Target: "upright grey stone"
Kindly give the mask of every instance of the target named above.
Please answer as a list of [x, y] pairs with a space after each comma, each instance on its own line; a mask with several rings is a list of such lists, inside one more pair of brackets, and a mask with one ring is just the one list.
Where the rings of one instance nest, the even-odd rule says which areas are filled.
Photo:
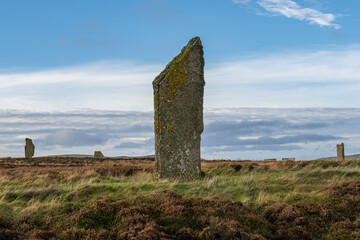
[[204, 87], [205, 83], [204, 78], [204, 66], [203, 47], [199, 37], [195, 37], [182, 49], [181, 53], [172, 60], [161, 73], [157, 76], [153, 82], [154, 94], [154, 110], [155, 152], [156, 170], [157, 176], [161, 178], [182, 179], [192, 179], [200, 177], [201, 173], [200, 154], [200, 148], [201, 134], [203, 131], [203, 103]]
[[32, 158], [34, 156], [35, 148], [34, 143], [33, 145], [32, 139], [28, 138], [26, 138], [25, 141], [26, 142], [25, 149], [25, 157], [28, 158]]
[[338, 161], [342, 161], [345, 160], [344, 149], [344, 143], [340, 143], [342, 144], [337, 144], [337, 159]]
[[104, 158], [104, 156], [101, 151], [95, 151], [94, 154], [94, 158]]

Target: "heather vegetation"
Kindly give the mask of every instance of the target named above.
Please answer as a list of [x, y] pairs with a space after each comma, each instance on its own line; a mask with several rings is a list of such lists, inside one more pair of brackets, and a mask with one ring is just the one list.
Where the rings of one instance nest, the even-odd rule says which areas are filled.
[[360, 239], [360, 161], [352, 160], [343, 161], [263, 162], [241, 161], [202, 161], [202, 178], [195, 181], [175, 181], [159, 180], [154, 177], [155, 162], [150, 159], [138, 159], [126, 160], [118, 159], [106, 160], [87, 158], [52, 157], [50, 158], [35, 158], [31, 160], [10, 158], [0, 159], [0, 239], [190, 239], [356, 239]]

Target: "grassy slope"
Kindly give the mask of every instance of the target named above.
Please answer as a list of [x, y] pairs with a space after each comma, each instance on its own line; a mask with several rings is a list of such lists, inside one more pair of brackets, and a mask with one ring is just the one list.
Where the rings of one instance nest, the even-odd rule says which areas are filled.
[[[9, 239], [20, 237], [35, 239], [49, 239], [53, 237], [64, 239], [97, 239], [144, 239], [145, 235], [154, 235], [153, 239], [190, 239], [190, 235], [195, 238], [212, 239], [211, 236], [220, 236], [224, 239], [238, 239], [236, 231], [248, 235], [250, 239], [352, 239], [358, 239], [360, 223], [360, 201], [357, 192], [341, 193], [342, 189], [357, 184], [360, 177], [360, 161], [347, 161], [342, 163], [334, 161], [319, 161], [296, 163], [292, 162], [272, 163], [248, 162], [203, 162], [204, 177], [198, 181], [186, 182], [171, 182], [154, 178], [152, 172], [154, 163], [132, 163], [128, 160], [125, 164], [103, 163], [92, 167], [66, 168], [47, 168], [34, 171], [5, 171], [0, 177], [0, 232], [6, 233]], [[207, 204], [218, 212], [212, 213], [209, 209], [201, 210], [206, 212], [206, 219], [193, 218], [197, 208]], [[145, 210], [136, 209], [139, 219], [128, 221], [124, 210], [138, 207]], [[191, 198], [210, 199], [210, 203], [196, 200], [188, 206], [185, 200]], [[217, 208], [219, 204], [229, 207], [229, 212], [220, 214], [221, 207]], [[151, 205], [154, 210], [165, 202], [170, 203], [155, 211], [146, 207]], [[173, 206], [182, 206], [180, 210], [166, 210]], [[149, 231], [142, 237], [138, 233], [145, 229]], [[244, 206], [239, 207], [231, 204], [240, 201]], [[293, 225], [295, 221], [305, 222]], [[190, 211], [191, 215], [185, 215], [186, 211]], [[116, 224], [118, 230], [111, 229]], [[103, 236], [96, 235], [103, 231]], [[183, 226], [188, 228], [179, 231]], [[192, 225], [186, 224], [193, 221]]]
[[[353, 154], [355, 155], [351, 155], [345, 156], [346, 161], [347, 160], [352, 160], [350, 159], [355, 160], [359, 160], [360, 158], [360, 154]], [[335, 156], [333, 157], [328, 157], [317, 159], [318, 160], [337, 160], [337, 157]]]

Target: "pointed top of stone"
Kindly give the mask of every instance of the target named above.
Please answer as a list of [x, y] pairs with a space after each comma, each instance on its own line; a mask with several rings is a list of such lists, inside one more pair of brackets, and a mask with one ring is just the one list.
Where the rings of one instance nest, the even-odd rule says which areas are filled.
[[192, 51], [196, 49], [200, 51], [201, 52], [201, 56], [203, 59], [203, 48], [202, 43], [199, 36], [198, 38], [197, 36], [191, 39], [190, 39], [187, 45], [183, 47], [181, 51], [172, 61], [168, 63], [164, 70], [157, 76], [153, 82], [154, 87], [160, 83], [165, 77], [171, 75], [176, 69], [180, 64], [181, 66], [183, 62], [188, 59], [189, 55]]

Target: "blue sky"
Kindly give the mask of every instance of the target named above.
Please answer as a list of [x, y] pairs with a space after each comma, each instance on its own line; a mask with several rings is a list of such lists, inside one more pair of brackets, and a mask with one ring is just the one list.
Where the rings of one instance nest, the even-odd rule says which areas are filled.
[[[219, 62], [254, 54], [272, 53], [287, 50], [314, 50], [325, 49], [333, 45], [346, 46], [359, 43], [360, 3], [355, 0], [340, 1], [332, 0], [225, 0], [221, 1], [189, 0], [180, 1], [168, 0], [128, 0], [118, 1], [114, 0], [98, 1], [94, 0], [62, 1], [39, 0], [35, 1], [17, 0], [8, 1], [4, 0], [0, 2], [0, 25], [2, 32], [0, 51], [0, 65], [2, 69], [15, 68], [43, 69], [50, 67], [69, 66], [104, 60], [123, 60], [141, 63], [166, 63], [188, 39], [196, 35], [202, 38], [205, 48], [206, 59], [209, 64], [215, 64]], [[282, 7], [293, 13], [287, 17], [286, 12], [280, 13]], [[325, 20], [330, 14], [333, 20]]]
[[[236, 129], [240, 127], [247, 128], [246, 121], [274, 121], [269, 115], [259, 113], [260, 108], [270, 108], [275, 112], [291, 108], [311, 109], [340, 108], [358, 108], [360, 85], [360, 2], [356, 0], [339, 1], [331, 0], [259, 0], [185, 1], [165, 0], [48, 1], [2, 0], [0, 4], [0, 108], [3, 112], [26, 111], [24, 116], [3, 122], [3, 128], [9, 128], [20, 121], [27, 121], [29, 113], [49, 116], [54, 125], [47, 125], [40, 135], [31, 131], [42, 122], [41, 118], [32, 119], [32, 124], [27, 125], [28, 135], [43, 144], [46, 139], [50, 144], [41, 153], [92, 152], [93, 148], [106, 149], [109, 155], [140, 155], [145, 152], [128, 146], [139, 146], [132, 135], [129, 142], [120, 134], [117, 145], [106, 135], [95, 135], [96, 126], [86, 130], [75, 124], [59, 127], [52, 117], [59, 111], [66, 115], [69, 122], [76, 122], [78, 115], [74, 116], [71, 111], [99, 111], [116, 112], [108, 126], [117, 129], [119, 115], [135, 111], [139, 114], [152, 113], [152, 80], [192, 37], [200, 36], [204, 46], [205, 56], [205, 112], [211, 112], [215, 109], [238, 109], [239, 115], [227, 118], [225, 125]], [[350, 145], [358, 141], [357, 134], [348, 136], [351, 129], [357, 129], [356, 121], [349, 121], [338, 115], [338, 122], [343, 121], [347, 123], [343, 133], [335, 131], [323, 132], [324, 128], [312, 128], [313, 135], [309, 135], [308, 129], [302, 128], [284, 133], [278, 130], [265, 131], [252, 135], [247, 132], [237, 131], [236, 141], [232, 141], [226, 146], [211, 141], [215, 119], [207, 120], [209, 129], [203, 136], [203, 152], [207, 157], [248, 158], [264, 158], [269, 155], [278, 156], [285, 150], [288, 154], [309, 159], [316, 156], [305, 155], [318, 143], [334, 143], [346, 139]], [[0, 135], [0, 141], [10, 138], [19, 148], [25, 135], [15, 131]], [[0, 148], [3, 154], [22, 155], [14, 146], [3, 143]], [[288, 109], [280, 114], [278, 123], [297, 121], [288, 114]], [[249, 113], [246, 108], [258, 113], [258, 119], [248, 119], [239, 113]], [[272, 151], [261, 149], [255, 146], [268, 141], [273, 142]], [[78, 143], [71, 147], [54, 141], [59, 137]], [[297, 143], [291, 145], [295, 138], [314, 143], [305, 147]], [[151, 141], [150, 131], [140, 136], [148, 145]], [[101, 138], [102, 142], [87, 139], [89, 135]], [[133, 115], [126, 114], [128, 121], [134, 121]], [[330, 126], [326, 118], [322, 118], [323, 124]], [[154, 151], [150, 144], [146, 154]], [[284, 147], [282, 141], [289, 141], [289, 146]], [[337, 116], [331, 116], [331, 121], [336, 122]], [[310, 118], [305, 121], [320, 123]], [[248, 142], [247, 137], [258, 140]], [[292, 125], [284, 124], [284, 129]], [[323, 112], [330, 114], [332, 109]]]

